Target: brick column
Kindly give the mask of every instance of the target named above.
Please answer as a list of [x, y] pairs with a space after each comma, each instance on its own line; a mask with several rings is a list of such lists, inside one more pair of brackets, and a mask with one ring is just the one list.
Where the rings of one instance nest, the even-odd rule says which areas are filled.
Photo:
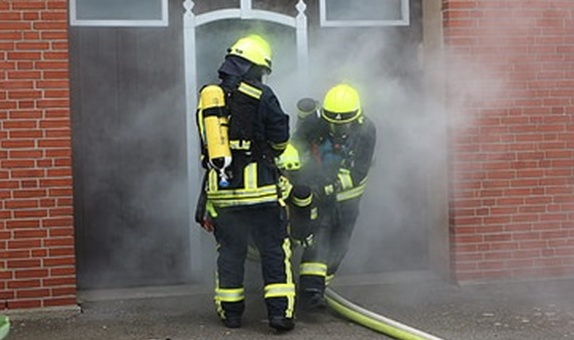
[[2, 0], [0, 4], [0, 255], [0, 309], [16, 309], [76, 305], [75, 264], [72, 195], [71, 130], [70, 126], [67, 15], [68, 2], [64, 0]]
[[452, 272], [457, 280], [462, 281], [566, 276], [574, 273], [574, 118], [574, 0], [533, 0], [447, 0], [442, 3], [447, 72], [448, 107], [452, 125], [450, 221]]

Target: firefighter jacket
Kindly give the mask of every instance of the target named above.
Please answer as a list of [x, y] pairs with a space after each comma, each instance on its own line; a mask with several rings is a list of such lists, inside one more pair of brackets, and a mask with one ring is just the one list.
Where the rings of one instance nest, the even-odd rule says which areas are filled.
[[301, 156], [301, 168], [294, 181], [305, 184], [312, 188], [317, 198], [318, 212], [316, 231], [311, 245], [306, 247], [302, 255], [299, 273], [300, 277], [299, 287], [303, 293], [302, 297], [303, 305], [307, 293], [323, 293], [327, 281], [331, 279], [337, 270], [348, 248], [349, 241], [359, 212], [359, 203], [366, 186], [376, 141], [376, 130], [374, 125], [368, 118], [363, 117], [344, 140], [331, 137], [329, 133], [329, 127], [322, 118], [311, 117], [311, 121], [303, 122], [304, 129], [296, 131], [293, 140]]
[[293, 143], [301, 155], [301, 168], [297, 178], [293, 178], [294, 182], [307, 185], [311, 187], [320, 200], [340, 203], [347, 202], [353, 202], [358, 203], [365, 189], [366, 184], [373, 157], [376, 140], [376, 129], [373, 123], [366, 117], [362, 117], [362, 123], [358, 124], [344, 141], [334, 141], [329, 137], [328, 128], [322, 119], [311, 116], [310, 121], [303, 122], [304, 129], [298, 129], [293, 136]]
[[[282, 152], [286, 147], [289, 137], [289, 116], [284, 113], [276, 96], [271, 88], [255, 79], [246, 80], [242, 78], [230, 75], [222, 77], [221, 85], [225, 93], [226, 108], [229, 114], [228, 123], [228, 135], [232, 158], [231, 164], [225, 172], [230, 181], [224, 186], [220, 183], [218, 172], [208, 166], [207, 162], [202, 161], [203, 166], [207, 169], [205, 188], [208, 201], [215, 207], [228, 207], [261, 204], [277, 202], [279, 198], [278, 191], [278, 171], [274, 162], [274, 157]], [[206, 159], [206, 147], [202, 145], [202, 158]], [[201, 124], [197, 123], [201, 132]]]

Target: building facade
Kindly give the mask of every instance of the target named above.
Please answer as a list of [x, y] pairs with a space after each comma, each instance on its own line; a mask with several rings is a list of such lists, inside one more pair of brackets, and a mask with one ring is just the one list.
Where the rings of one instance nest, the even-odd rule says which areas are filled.
[[[81, 2], [63, 0], [8, 0], [0, 2], [0, 293], [0, 309], [9, 310], [76, 305], [77, 290], [119, 285], [125, 286], [186, 283], [193, 279], [194, 249], [206, 245], [190, 242], [188, 208], [192, 199], [181, 199], [186, 193], [179, 181], [166, 188], [166, 180], [188, 176], [185, 122], [186, 93], [184, 16], [193, 11], [206, 12], [224, 2], [167, 1], [157, 28], [104, 27], [95, 30], [71, 23], [70, 11]], [[425, 251], [425, 266], [456, 282], [562, 277], [574, 274], [574, 3], [566, 0], [498, 1], [428, 0], [411, 2], [411, 23], [396, 35], [417, 41], [405, 54], [423, 66], [422, 87], [441, 101], [444, 148], [433, 149], [444, 161], [427, 192], [429, 229], [422, 237], [431, 240]], [[303, 9], [310, 24], [309, 46], [334, 38], [321, 29], [324, 2], [306, 1], [306, 8], [293, 9], [304, 1], [292, 1], [283, 5], [294, 16]], [[102, 73], [116, 80], [112, 85], [100, 80]], [[151, 115], [152, 124], [141, 124], [140, 117]], [[152, 241], [143, 242], [143, 234], [153, 234]], [[107, 268], [114, 268], [113, 274], [103, 280]], [[127, 233], [117, 234], [118, 226], [126, 227]], [[125, 197], [133, 194], [138, 200], [126, 202]], [[158, 208], [167, 214], [149, 214]], [[137, 133], [125, 135], [126, 129]]]

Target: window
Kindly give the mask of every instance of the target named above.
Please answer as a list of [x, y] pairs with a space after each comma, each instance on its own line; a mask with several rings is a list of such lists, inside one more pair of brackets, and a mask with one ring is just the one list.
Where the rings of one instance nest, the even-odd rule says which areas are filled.
[[70, 0], [70, 24], [73, 26], [140, 26], [144, 27], [149, 26], [168, 26], [168, 0]]
[[343, 26], [347, 27], [362, 26], [409, 26], [409, 0], [355, 0], [351, 1], [347, 0], [320, 0], [320, 18], [321, 26], [330, 27], [338, 27]]

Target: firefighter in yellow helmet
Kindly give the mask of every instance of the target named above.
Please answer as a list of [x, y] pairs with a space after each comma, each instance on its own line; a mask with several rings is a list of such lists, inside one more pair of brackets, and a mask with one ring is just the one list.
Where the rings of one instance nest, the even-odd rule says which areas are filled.
[[228, 50], [225, 59], [218, 71], [221, 82], [204, 87], [200, 94], [197, 123], [202, 143], [202, 164], [206, 170], [203, 191], [196, 210], [196, 221], [209, 232], [213, 232], [218, 245], [217, 272], [215, 295], [216, 309], [225, 326], [231, 328], [241, 327], [241, 321], [245, 306], [244, 287], [244, 263], [246, 259], [249, 239], [253, 240], [261, 256], [261, 263], [264, 286], [264, 296], [268, 313], [269, 325], [279, 331], [288, 331], [294, 328], [293, 318], [295, 298], [295, 289], [290, 262], [291, 252], [288, 234], [286, 212], [280, 201], [279, 174], [274, 159], [283, 152], [289, 139], [289, 117], [282, 109], [278, 99], [271, 88], [262, 82], [263, 75], [270, 73], [272, 68], [270, 46], [260, 35], [250, 35], [237, 40]]
[[374, 124], [363, 114], [363, 110], [358, 92], [348, 84], [339, 84], [329, 89], [325, 95], [321, 106], [316, 113], [311, 101], [303, 100], [298, 103], [299, 112], [303, 111], [311, 113], [306, 115], [299, 115], [298, 127], [291, 141], [299, 152], [301, 165], [297, 178], [292, 178], [292, 182], [312, 188], [315, 203], [318, 208], [318, 218], [314, 233], [313, 242], [304, 249], [299, 270], [299, 282], [298, 303], [305, 309], [314, 310], [325, 306], [324, 291], [326, 283], [336, 272], [346, 252], [359, 212], [359, 203], [366, 186], [368, 173], [372, 162], [376, 140], [376, 130]]

